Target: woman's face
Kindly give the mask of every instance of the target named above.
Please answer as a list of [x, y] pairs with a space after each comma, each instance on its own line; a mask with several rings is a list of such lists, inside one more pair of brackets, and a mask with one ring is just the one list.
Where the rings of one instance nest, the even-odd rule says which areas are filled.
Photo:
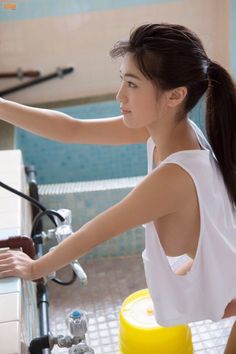
[[157, 89], [152, 82], [145, 77], [138, 68], [131, 54], [127, 53], [123, 59], [120, 70], [121, 84], [118, 92], [116, 98], [120, 103], [121, 111], [123, 115], [125, 126], [132, 128], [139, 128], [146, 127], [155, 122], [164, 115], [165, 109], [166, 107], [165, 92]]

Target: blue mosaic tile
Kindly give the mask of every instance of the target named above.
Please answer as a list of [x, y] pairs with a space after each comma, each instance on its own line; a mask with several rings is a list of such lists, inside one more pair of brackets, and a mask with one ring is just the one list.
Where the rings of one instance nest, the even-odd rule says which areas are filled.
[[[124, 186], [123, 188], [115, 189], [110, 189], [99, 191], [93, 191], [74, 193], [40, 195], [40, 200], [42, 204], [51, 209], [57, 210], [61, 208], [67, 208], [72, 210], [72, 224], [73, 230], [78, 230], [80, 227], [100, 213], [117, 203], [121, 200], [130, 192], [131, 188], [127, 188]], [[94, 259], [104, 257], [112, 257], [136, 254], [140, 254], [144, 248], [144, 228], [141, 226], [134, 229], [132, 229], [99, 245], [82, 257], [84, 259]], [[52, 228], [51, 222], [45, 218], [43, 224], [45, 230]], [[55, 243], [49, 242], [48, 248], [52, 247]], [[114, 180], [114, 186], [116, 184], [118, 180]]]

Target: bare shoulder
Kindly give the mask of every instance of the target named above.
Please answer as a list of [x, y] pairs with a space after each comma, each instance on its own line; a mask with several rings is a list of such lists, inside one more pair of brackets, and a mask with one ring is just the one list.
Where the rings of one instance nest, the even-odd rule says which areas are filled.
[[192, 193], [196, 191], [195, 183], [194, 183], [193, 179], [189, 173], [182, 167], [176, 163], [168, 163], [163, 166], [164, 173], [168, 176], [169, 180], [170, 179], [174, 177], [174, 179], [176, 186], [175, 186], [181, 193], [183, 198], [184, 197], [192, 197]]
[[146, 213], [146, 219], [155, 220], [159, 218], [176, 212], [180, 209], [180, 205], [186, 204], [193, 197], [194, 189], [194, 184], [188, 173], [179, 166], [175, 164], [165, 164], [153, 170], [149, 175], [145, 177], [139, 185], [135, 187], [133, 191], [128, 196], [133, 203], [135, 203], [137, 212], [143, 213], [144, 217]]
[[182, 167], [179, 164], [175, 163], [165, 163], [153, 171], [158, 170], [158, 174], [161, 176], [165, 176], [165, 178], [168, 178], [168, 182], [169, 181], [174, 178], [175, 182], [181, 184], [185, 185], [187, 182], [188, 186], [194, 186], [194, 183], [192, 178], [188, 172]]
[[153, 170], [156, 175], [157, 182], [162, 184], [163, 188], [165, 188], [166, 195], [172, 195], [172, 203], [176, 204], [177, 208], [179, 208], [179, 202], [187, 201], [192, 198], [196, 191], [195, 185], [193, 180], [189, 173], [183, 168], [179, 165], [174, 163], [168, 163], [163, 165], [157, 169], [157, 171]]

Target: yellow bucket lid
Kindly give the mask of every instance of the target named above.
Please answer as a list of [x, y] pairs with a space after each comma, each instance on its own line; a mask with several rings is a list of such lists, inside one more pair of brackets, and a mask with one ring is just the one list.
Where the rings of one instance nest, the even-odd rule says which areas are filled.
[[121, 309], [121, 314], [124, 320], [132, 326], [137, 327], [144, 329], [148, 329], [160, 327], [157, 323], [154, 316], [154, 312], [153, 303], [150, 297], [148, 290], [146, 289], [136, 292], [127, 298], [123, 305]]
[[155, 319], [153, 304], [148, 289], [143, 289], [132, 294], [125, 299], [121, 307], [120, 314], [120, 348], [122, 354], [143, 354], [143, 348], [145, 348], [146, 353], [185, 354], [192, 354], [193, 350], [191, 336], [191, 331], [188, 325], [182, 325], [171, 327], [163, 327], [158, 324]]

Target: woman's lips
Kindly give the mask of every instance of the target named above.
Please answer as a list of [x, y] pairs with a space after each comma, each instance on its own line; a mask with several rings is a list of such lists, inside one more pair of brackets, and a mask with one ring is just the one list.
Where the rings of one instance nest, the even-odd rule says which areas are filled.
[[124, 115], [125, 114], [131, 113], [132, 112], [127, 110], [121, 109], [121, 111]]

